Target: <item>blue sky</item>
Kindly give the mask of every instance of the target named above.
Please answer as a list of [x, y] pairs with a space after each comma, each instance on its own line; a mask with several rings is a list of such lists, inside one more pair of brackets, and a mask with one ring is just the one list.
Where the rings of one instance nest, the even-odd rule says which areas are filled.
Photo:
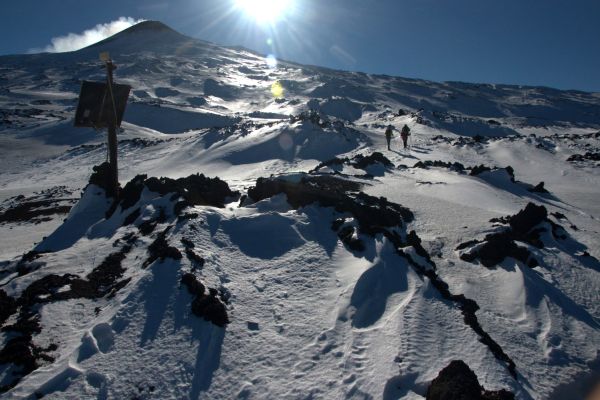
[[184, 34], [224, 45], [240, 45], [266, 54], [271, 53], [288, 60], [340, 69], [443, 81], [456, 81], [537, 85], [600, 92], [600, 0], [378, 0], [370, 1], [348, 0], [291, 0], [293, 5], [280, 21], [261, 25], [236, 5], [235, 0], [106, 0], [100, 1], [78, 0], [20, 0], [4, 2], [0, 19], [0, 54], [26, 53], [31, 49], [43, 49], [53, 38], [73, 33], [80, 33], [99, 24], [125, 17], [159, 20]]

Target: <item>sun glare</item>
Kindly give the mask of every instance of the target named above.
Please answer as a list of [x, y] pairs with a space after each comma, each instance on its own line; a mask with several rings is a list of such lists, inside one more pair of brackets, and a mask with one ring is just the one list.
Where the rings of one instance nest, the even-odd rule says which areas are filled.
[[273, 96], [274, 97], [278, 99], [283, 98], [284, 96], [284, 87], [278, 80], [271, 85], [271, 92]]
[[236, 4], [240, 8], [249, 16], [253, 18], [260, 23], [272, 23], [276, 22], [292, 9], [292, 0], [236, 0]]

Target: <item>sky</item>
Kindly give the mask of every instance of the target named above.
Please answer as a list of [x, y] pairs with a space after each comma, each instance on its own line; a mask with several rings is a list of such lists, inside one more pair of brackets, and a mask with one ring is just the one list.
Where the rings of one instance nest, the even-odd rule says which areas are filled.
[[[242, 0], [20, 0], [3, 2], [0, 18], [0, 55], [64, 50], [86, 38], [100, 38], [142, 19], [161, 21], [183, 34], [223, 45], [237, 45], [290, 61], [339, 69], [441, 81], [455, 81], [527, 85], [600, 92], [600, 0], [245, 0], [253, 3], [245, 7]], [[286, 6], [277, 18], [267, 19], [275, 8], [269, 1], [279, 1]]]

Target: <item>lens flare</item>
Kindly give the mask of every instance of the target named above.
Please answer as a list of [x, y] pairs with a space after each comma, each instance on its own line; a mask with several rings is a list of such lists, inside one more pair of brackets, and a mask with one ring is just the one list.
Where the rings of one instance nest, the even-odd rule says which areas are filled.
[[289, 150], [293, 147], [294, 143], [292, 137], [287, 133], [283, 133], [278, 139], [280, 147], [285, 151]]
[[280, 82], [278, 80], [271, 85], [271, 92], [273, 96], [274, 97], [278, 99], [284, 97], [284, 88]]
[[275, 56], [273, 55], [268, 55], [265, 60], [266, 63], [268, 68], [272, 69], [276, 69], [277, 67], [277, 60]]
[[285, 13], [289, 12], [292, 5], [292, 0], [236, 0], [237, 7], [243, 10], [246, 14], [250, 16], [260, 23], [273, 23], [280, 19]]

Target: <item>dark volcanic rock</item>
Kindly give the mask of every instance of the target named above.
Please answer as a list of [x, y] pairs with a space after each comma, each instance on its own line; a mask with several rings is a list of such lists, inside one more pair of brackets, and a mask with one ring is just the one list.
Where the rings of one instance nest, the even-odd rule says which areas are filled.
[[229, 322], [227, 311], [225, 305], [216, 295], [211, 293], [211, 294], [196, 297], [192, 303], [192, 311], [196, 316], [201, 317], [210, 322], [220, 327], [225, 327]]
[[587, 152], [584, 154], [575, 154], [571, 156], [567, 159], [567, 161], [572, 162], [581, 162], [586, 160], [595, 161], [600, 161], [600, 152]]
[[192, 264], [194, 268], [201, 268], [204, 266], [205, 260], [193, 250], [195, 246], [193, 242], [186, 238], [181, 238], [181, 242], [185, 247], [185, 254]]
[[17, 308], [17, 303], [15, 299], [7, 295], [7, 294], [4, 290], [0, 289], [0, 328], [4, 323], [10, 316], [16, 312]]
[[386, 168], [392, 168], [394, 167], [393, 163], [380, 152], [375, 152], [367, 156], [360, 154], [357, 155], [351, 159], [347, 158], [338, 158], [336, 157], [327, 161], [321, 163], [316, 166], [311, 172], [317, 171], [322, 168], [326, 166], [340, 165], [345, 164], [352, 166], [358, 169], [363, 169], [363, 170], [372, 165], [379, 164], [383, 165]]
[[220, 327], [225, 327], [229, 322], [226, 306], [219, 297], [217, 289], [209, 289], [207, 294], [204, 286], [192, 273], [187, 273], [182, 276], [181, 281], [187, 288], [190, 293], [195, 296], [194, 300], [192, 302], [192, 312], [197, 316], [202, 318]]
[[227, 197], [237, 197], [240, 193], [231, 191], [227, 183], [217, 178], [208, 178], [201, 174], [196, 174], [175, 180], [168, 178], [149, 178], [145, 184], [150, 190], [164, 195], [168, 193], [177, 193], [190, 205], [205, 205], [223, 208]]
[[10, 208], [5, 211], [0, 213], [0, 223], [15, 222], [30, 222], [35, 223], [50, 220], [48, 216], [60, 214], [66, 214], [70, 211], [71, 207], [70, 205], [57, 205], [55, 201], [48, 200], [46, 201], [41, 201], [25, 202]]
[[29, 196], [20, 195], [13, 197], [7, 199], [0, 204], [0, 223], [12, 223], [16, 222], [35, 223], [35, 224], [51, 220], [53, 215], [67, 214], [76, 200], [71, 197], [72, 193], [66, 186], [57, 186], [38, 192], [36, 192]]
[[481, 398], [482, 389], [478, 382], [476, 375], [462, 360], [454, 360], [448, 366], [444, 368], [432, 382], [428, 389], [426, 399], [429, 400], [457, 400], [461, 399], [468, 400], [476, 400]]
[[41, 328], [38, 314], [26, 310], [21, 312], [15, 324], [3, 327], [2, 331], [11, 333], [14, 336], [7, 340], [4, 346], [0, 351], [0, 364], [13, 364], [21, 368], [14, 372], [11, 380], [6, 380], [6, 384], [0, 387], [0, 393], [6, 392], [17, 385], [23, 377], [29, 374], [40, 367], [43, 362], [53, 362], [54, 358], [47, 354], [48, 353], [56, 350], [57, 346], [53, 344], [44, 349], [38, 346], [33, 343], [33, 335], [41, 332]]
[[[149, 178], [145, 175], [138, 175], [126, 184], [124, 188], [119, 191], [119, 202], [114, 204], [107, 213], [107, 219], [116, 211], [117, 206], [121, 205], [123, 211], [135, 205], [139, 200], [144, 187], [163, 196], [170, 193], [174, 195], [172, 200], [182, 199], [174, 206], [174, 211], [177, 216], [185, 207], [192, 205], [205, 205], [223, 208], [226, 199], [239, 197], [239, 192], [231, 191], [227, 183], [217, 178], [209, 178], [201, 174], [194, 174], [184, 178], [174, 179], [163, 177], [159, 178], [153, 177]], [[105, 182], [110, 171], [110, 166], [105, 163], [94, 167], [94, 172], [90, 178], [90, 184], [94, 183], [108, 191], [110, 187], [110, 182]]]
[[[100, 265], [96, 267], [83, 279], [75, 275], [68, 274], [62, 275], [51, 274], [31, 283], [22, 293], [18, 300], [18, 304], [23, 307], [29, 307], [35, 304], [39, 304], [76, 298], [84, 298], [93, 299], [103, 297], [117, 291], [126, 285], [130, 280], [118, 281], [123, 275], [125, 271], [121, 264], [127, 254], [131, 249], [130, 245], [126, 245], [120, 251], [112, 253], [105, 258]], [[68, 286], [70, 290], [58, 290]]]
[[158, 223], [159, 222], [153, 219], [149, 219], [142, 222], [138, 227], [139, 231], [142, 235], [147, 236], [151, 234], [154, 230], [156, 227]]
[[480, 165], [471, 168], [471, 171], [469, 175], [474, 176], [476, 176], [484, 172], [489, 172], [493, 170], [495, 171], [504, 169], [510, 177], [510, 181], [514, 183], [516, 182], [515, 180], [514, 169], [510, 166], [504, 167], [506, 168], [501, 168], [495, 167], [491, 168], [484, 165]]
[[[531, 267], [538, 266], [537, 262], [526, 248], [516, 245], [510, 232], [505, 231], [499, 233], [487, 235], [482, 246], [475, 252], [462, 254], [460, 258], [468, 262], [472, 262], [479, 257], [482, 264], [488, 268], [491, 268], [501, 262], [507, 257], [512, 257]], [[464, 248], [469, 246], [458, 246]]]
[[514, 394], [504, 389], [497, 391], [487, 391], [479, 384], [476, 374], [461, 360], [454, 360], [440, 372], [438, 376], [432, 381], [428, 389], [426, 399], [429, 400], [514, 400]]
[[195, 244], [190, 240], [184, 237], [179, 241], [187, 248], [194, 248], [195, 246]]
[[137, 219], [140, 216], [141, 212], [140, 208], [138, 207], [126, 217], [123, 223], [123, 226], [125, 226], [133, 224]]
[[353, 164], [356, 168], [363, 169], [367, 168], [368, 166], [373, 165], [378, 163], [388, 168], [393, 168], [393, 163], [380, 152], [375, 152], [368, 156], [364, 156], [360, 154], [355, 157]]
[[543, 181], [541, 182], [535, 186], [529, 189], [528, 190], [528, 191], [536, 193], [550, 193], [544, 187], [544, 183]]
[[13, 364], [20, 367], [20, 371], [14, 373], [14, 379], [0, 388], [0, 393], [4, 392], [17, 385], [22, 378], [41, 366], [43, 362], [51, 362], [55, 360], [46, 353], [57, 350], [58, 346], [53, 344], [45, 349], [33, 344], [33, 335], [41, 332], [39, 309], [38, 305], [57, 301], [80, 298], [94, 299], [106, 296], [112, 296], [129, 282], [130, 278], [119, 281], [125, 271], [121, 264], [131, 250], [135, 237], [126, 238], [127, 244], [119, 251], [109, 255], [83, 279], [76, 275], [68, 274], [61, 275], [49, 274], [33, 282], [23, 290], [19, 298], [15, 300], [7, 296], [4, 291], [0, 289], [0, 325], [5, 322], [2, 318], [19, 310], [19, 315], [15, 324], [2, 327], [2, 331], [9, 332], [14, 335], [5, 344], [4, 348], [0, 352], [0, 364]]
[[478, 175], [484, 172], [491, 171], [491, 168], [484, 165], [480, 165], [472, 168], [470, 174], [468, 175], [474, 176]]
[[110, 197], [114, 197], [116, 194], [113, 190], [111, 180], [111, 166], [107, 161], [101, 164], [93, 167], [93, 172], [89, 180], [89, 184], [93, 184], [105, 190], [106, 194]]
[[534, 227], [547, 219], [548, 214], [546, 208], [543, 206], [538, 206], [532, 203], [528, 203], [525, 209], [520, 211], [509, 219], [509, 225], [516, 234], [525, 235]]
[[163, 232], [159, 233], [157, 237], [153, 243], [148, 247], [149, 256], [147, 260], [143, 263], [142, 267], [145, 268], [151, 264], [159, 258], [162, 262], [167, 258], [171, 258], [177, 260], [182, 259], [182, 255], [180, 251], [176, 248], [169, 245], [166, 239], [166, 235], [171, 228], [166, 228]]
[[415, 164], [412, 168], [422, 168], [426, 169], [430, 167], [445, 168], [459, 172], [466, 170], [463, 164], [456, 162], [452, 163], [448, 162], [444, 162], [439, 160], [430, 161], [429, 159], [424, 161], [420, 161]]
[[348, 246], [352, 250], [361, 252], [365, 250], [365, 246], [363, 242], [355, 236], [356, 230], [353, 226], [345, 226], [338, 231], [338, 236], [342, 242]]
[[330, 176], [305, 176], [298, 182], [293, 182], [278, 178], [259, 178], [254, 187], [248, 190], [248, 195], [252, 200], [257, 201], [282, 193], [286, 193], [288, 201], [295, 209], [315, 203], [325, 207], [332, 207], [339, 212], [349, 212], [355, 217], [359, 224], [360, 231], [369, 234], [374, 234], [380, 232], [387, 227], [401, 226], [405, 222], [410, 222], [414, 219], [414, 215], [409, 209], [388, 201], [384, 197], [377, 198], [357, 191], [362, 187], [358, 183]]
[[508, 167], [505, 167], [506, 172], [507, 172], [511, 179], [511, 183], [512, 181], [514, 184], [515, 180], [514, 169], [510, 166], [506, 166]]
[[529, 202], [526, 207], [515, 215], [492, 220], [492, 222], [508, 224], [508, 229], [487, 235], [483, 241], [469, 241], [458, 246], [456, 250], [462, 250], [478, 243], [484, 243], [472, 251], [461, 254], [460, 258], [471, 263], [478, 258], [484, 266], [490, 268], [500, 263], [507, 257], [512, 257], [533, 268], [540, 264], [528, 249], [517, 245], [515, 241], [525, 242], [539, 248], [543, 248], [544, 244], [541, 239], [540, 235], [548, 230], [539, 224], [546, 222], [551, 225], [553, 235], [560, 239], [566, 239], [565, 235], [559, 232], [563, 229], [548, 219], [548, 214], [546, 208]]
[[190, 294], [197, 296], [203, 296], [205, 292], [205, 286], [199, 281], [197, 279], [195, 275], [191, 273], [186, 273], [182, 276], [181, 283], [186, 286]]
[[205, 260], [201, 256], [194, 252], [191, 248], [187, 247], [185, 250], [186, 257], [188, 258], [194, 267], [201, 268], [204, 266]]
[[123, 210], [125, 210], [137, 203], [140, 198], [141, 192], [143, 191], [144, 183], [148, 175], [138, 175], [131, 180], [130, 180], [120, 192], [120, 204]]

